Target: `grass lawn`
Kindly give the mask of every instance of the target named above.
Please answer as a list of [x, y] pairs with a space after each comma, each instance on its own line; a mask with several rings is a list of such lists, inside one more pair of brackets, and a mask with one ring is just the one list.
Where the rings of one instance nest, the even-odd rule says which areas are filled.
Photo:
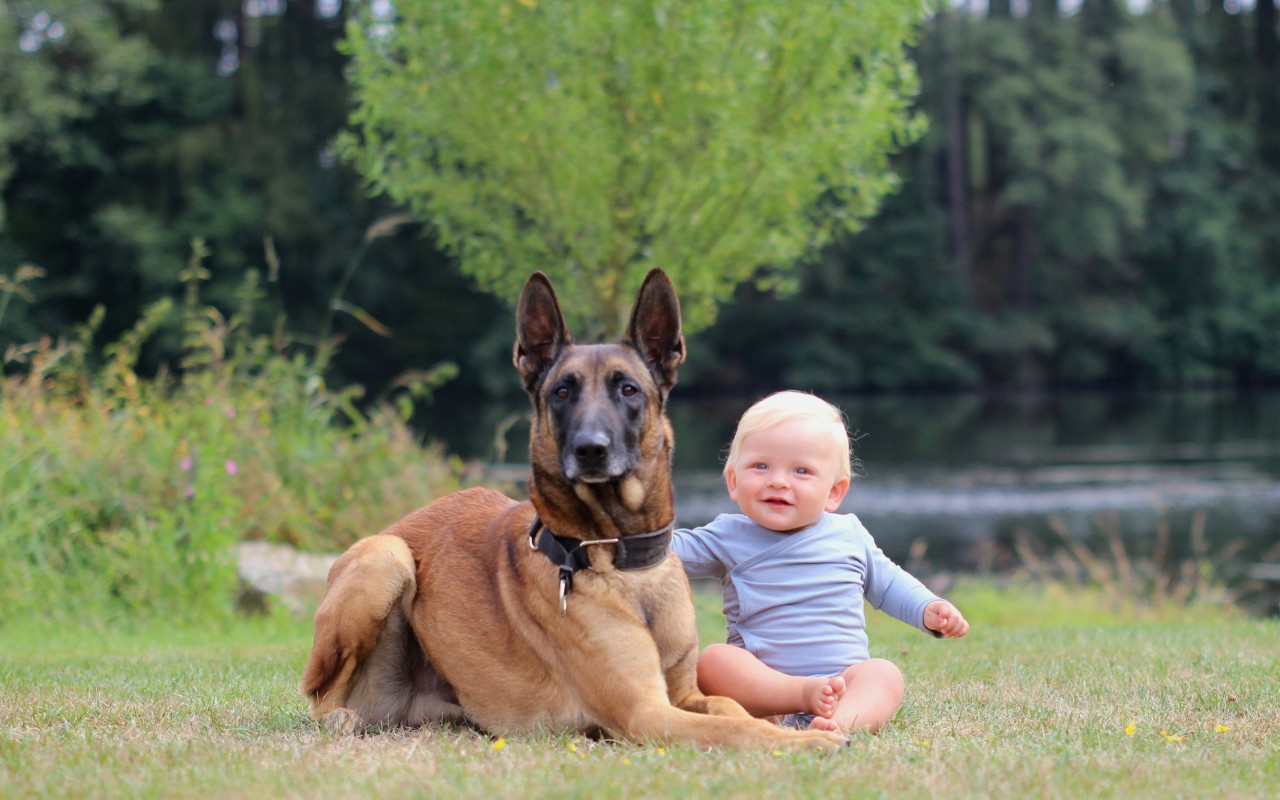
[[[228, 630], [200, 633], [149, 628], [124, 634], [26, 629], [0, 630], [0, 796], [9, 797], [666, 797], [1276, 797], [1280, 783], [1280, 623], [1178, 609], [1155, 615], [1114, 614], [1095, 603], [1076, 604], [1064, 595], [963, 586], [953, 595], [975, 626], [963, 641], [937, 642], [875, 613], [872, 653], [897, 661], [908, 678], [907, 701], [894, 722], [878, 737], [857, 736], [845, 752], [832, 756], [762, 752], [698, 752], [686, 747], [656, 748], [547, 735], [498, 740], [461, 728], [388, 731], [353, 740], [330, 735], [311, 722], [295, 686], [310, 643], [310, 624], [244, 622]], [[699, 593], [699, 615], [709, 641], [717, 636], [716, 598]]]

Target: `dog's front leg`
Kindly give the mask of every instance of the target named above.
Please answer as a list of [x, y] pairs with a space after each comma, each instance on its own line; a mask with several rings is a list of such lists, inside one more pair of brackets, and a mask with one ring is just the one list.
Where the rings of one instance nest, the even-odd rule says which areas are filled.
[[623, 718], [610, 728], [630, 741], [691, 744], [704, 749], [718, 747], [749, 748], [797, 748], [836, 751], [848, 743], [841, 735], [823, 731], [782, 729], [769, 722], [751, 717], [735, 702], [727, 698], [703, 696], [689, 699], [695, 710], [676, 707], [652, 697], [637, 700], [626, 708]]
[[[842, 736], [826, 732], [784, 730], [767, 722], [753, 718], [729, 698], [704, 696], [696, 687], [696, 646], [690, 645], [665, 668], [650, 630], [637, 620], [633, 626], [620, 625], [615, 617], [608, 639], [589, 637], [576, 641], [573, 663], [584, 668], [576, 683], [584, 705], [600, 726], [629, 741], [691, 744], [702, 748], [723, 747], [801, 747], [834, 750], [845, 744]], [[588, 626], [588, 630], [599, 630], [602, 626]]]
[[750, 714], [736, 701], [728, 697], [703, 694], [699, 691], [695, 691], [674, 704], [679, 708], [694, 713], [728, 717], [751, 718]]
[[664, 671], [669, 701], [673, 706], [694, 713], [731, 717], [743, 717], [750, 718], [750, 714], [737, 702], [727, 697], [705, 695], [696, 686], [696, 665], [698, 653], [696, 646], [691, 643], [682, 648], [671, 664], [667, 665]]

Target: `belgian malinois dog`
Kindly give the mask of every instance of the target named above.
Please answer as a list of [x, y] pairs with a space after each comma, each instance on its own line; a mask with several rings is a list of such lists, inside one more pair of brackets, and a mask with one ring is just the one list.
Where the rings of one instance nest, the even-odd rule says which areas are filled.
[[685, 353], [678, 298], [666, 274], [654, 269], [643, 284], [621, 343], [574, 345], [550, 281], [540, 272], [529, 278], [519, 303], [514, 361], [532, 401], [530, 501], [518, 502], [487, 489], [469, 489], [441, 498], [352, 547], [334, 563], [316, 619], [314, 643], [301, 683], [315, 718], [354, 732], [375, 725], [418, 725], [442, 721], [467, 721], [490, 733], [507, 735], [538, 730], [573, 730], [643, 742], [730, 746], [838, 748], [845, 740], [834, 733], [783, 729], [751, 716], [731, 699], [704, 695], [696, 687], [697, 638], [689, 585], [677, 557], [667, 551], [674, 513], [670, 468], [674, 438], [663, 408]]

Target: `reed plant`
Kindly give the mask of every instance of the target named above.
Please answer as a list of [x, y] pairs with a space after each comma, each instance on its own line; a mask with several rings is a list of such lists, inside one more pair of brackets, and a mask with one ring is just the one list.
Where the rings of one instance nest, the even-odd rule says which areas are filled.
[[[305, 348], [291, 342], [279, 320], [272, 334], [254, 333], [252, 323], [263, 296], [256, 272], [247, 274], [235, 312], [227, 315], [200, 300], [204, 250], [198, 243], [182, 280], [182, 297], [153, 303], [134, 327], [100, 349], [93, 342], [103, 315], [101, 307], [70, 337], [10, 346], [4, 356], [11, 373], [1, 380], [0, 415], [0, 626], [26, 618], [71, 619], [98, 625], [160, 617], [197, 622], [225, 619], [232, 613], [237, 586], [233, 547], [240, 540], [271, 540], [313, 550], [334, 551], [383, 527], [387, 521], [461, 485], [463, 465], [436, 446], [423, 444], [408, 425], [415, 395], [421, 397], [450, 375], [450, 365], [409, 377], [401, 394], [361, 409], [358, 389], [334, 389], [326, 383], [324, 348]], [[144, 378], [137, 365], [147, 342], [177, 314], [183, 342], [179, 362]]]
[[1073, 533], [1059, 516], [1047, 519], [1053, 537], [1040, 539], [1020, 530], [1014, 537], [1014, 549], [1020, 565], [1015, 576], [1079, 594], [1094, 595], [1108, 608], [1125, 610], [1141, 615], [1157, 614], [1167, 607], [1184, 610], [1203, 606], [1233, 608], [1258, 587], [1250, 582], [1233, 581], [1230, 574], [1235, 560], [1246, 547], [1246, 542], [1238, 537], [1211, 548], [1206, 535], [1207, 514], [1199, 509], [1190, 516], [1185, 546], [1178, 541], [1167, 515], [1158, 512], [1151, 547], [1136, 549], [1125, 544], [1116, 515], [1101, 514], [1095, 521], [1096, 536], [1086, 539]]

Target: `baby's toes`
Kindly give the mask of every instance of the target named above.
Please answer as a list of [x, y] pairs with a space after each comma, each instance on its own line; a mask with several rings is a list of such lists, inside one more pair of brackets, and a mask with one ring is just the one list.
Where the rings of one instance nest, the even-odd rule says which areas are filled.
[[828, 685], [833, 697], [833, 702], [839, 702], [842, 698], [846, 688], [846, 682], [842, 676], [837, 676], [832, 678]]

